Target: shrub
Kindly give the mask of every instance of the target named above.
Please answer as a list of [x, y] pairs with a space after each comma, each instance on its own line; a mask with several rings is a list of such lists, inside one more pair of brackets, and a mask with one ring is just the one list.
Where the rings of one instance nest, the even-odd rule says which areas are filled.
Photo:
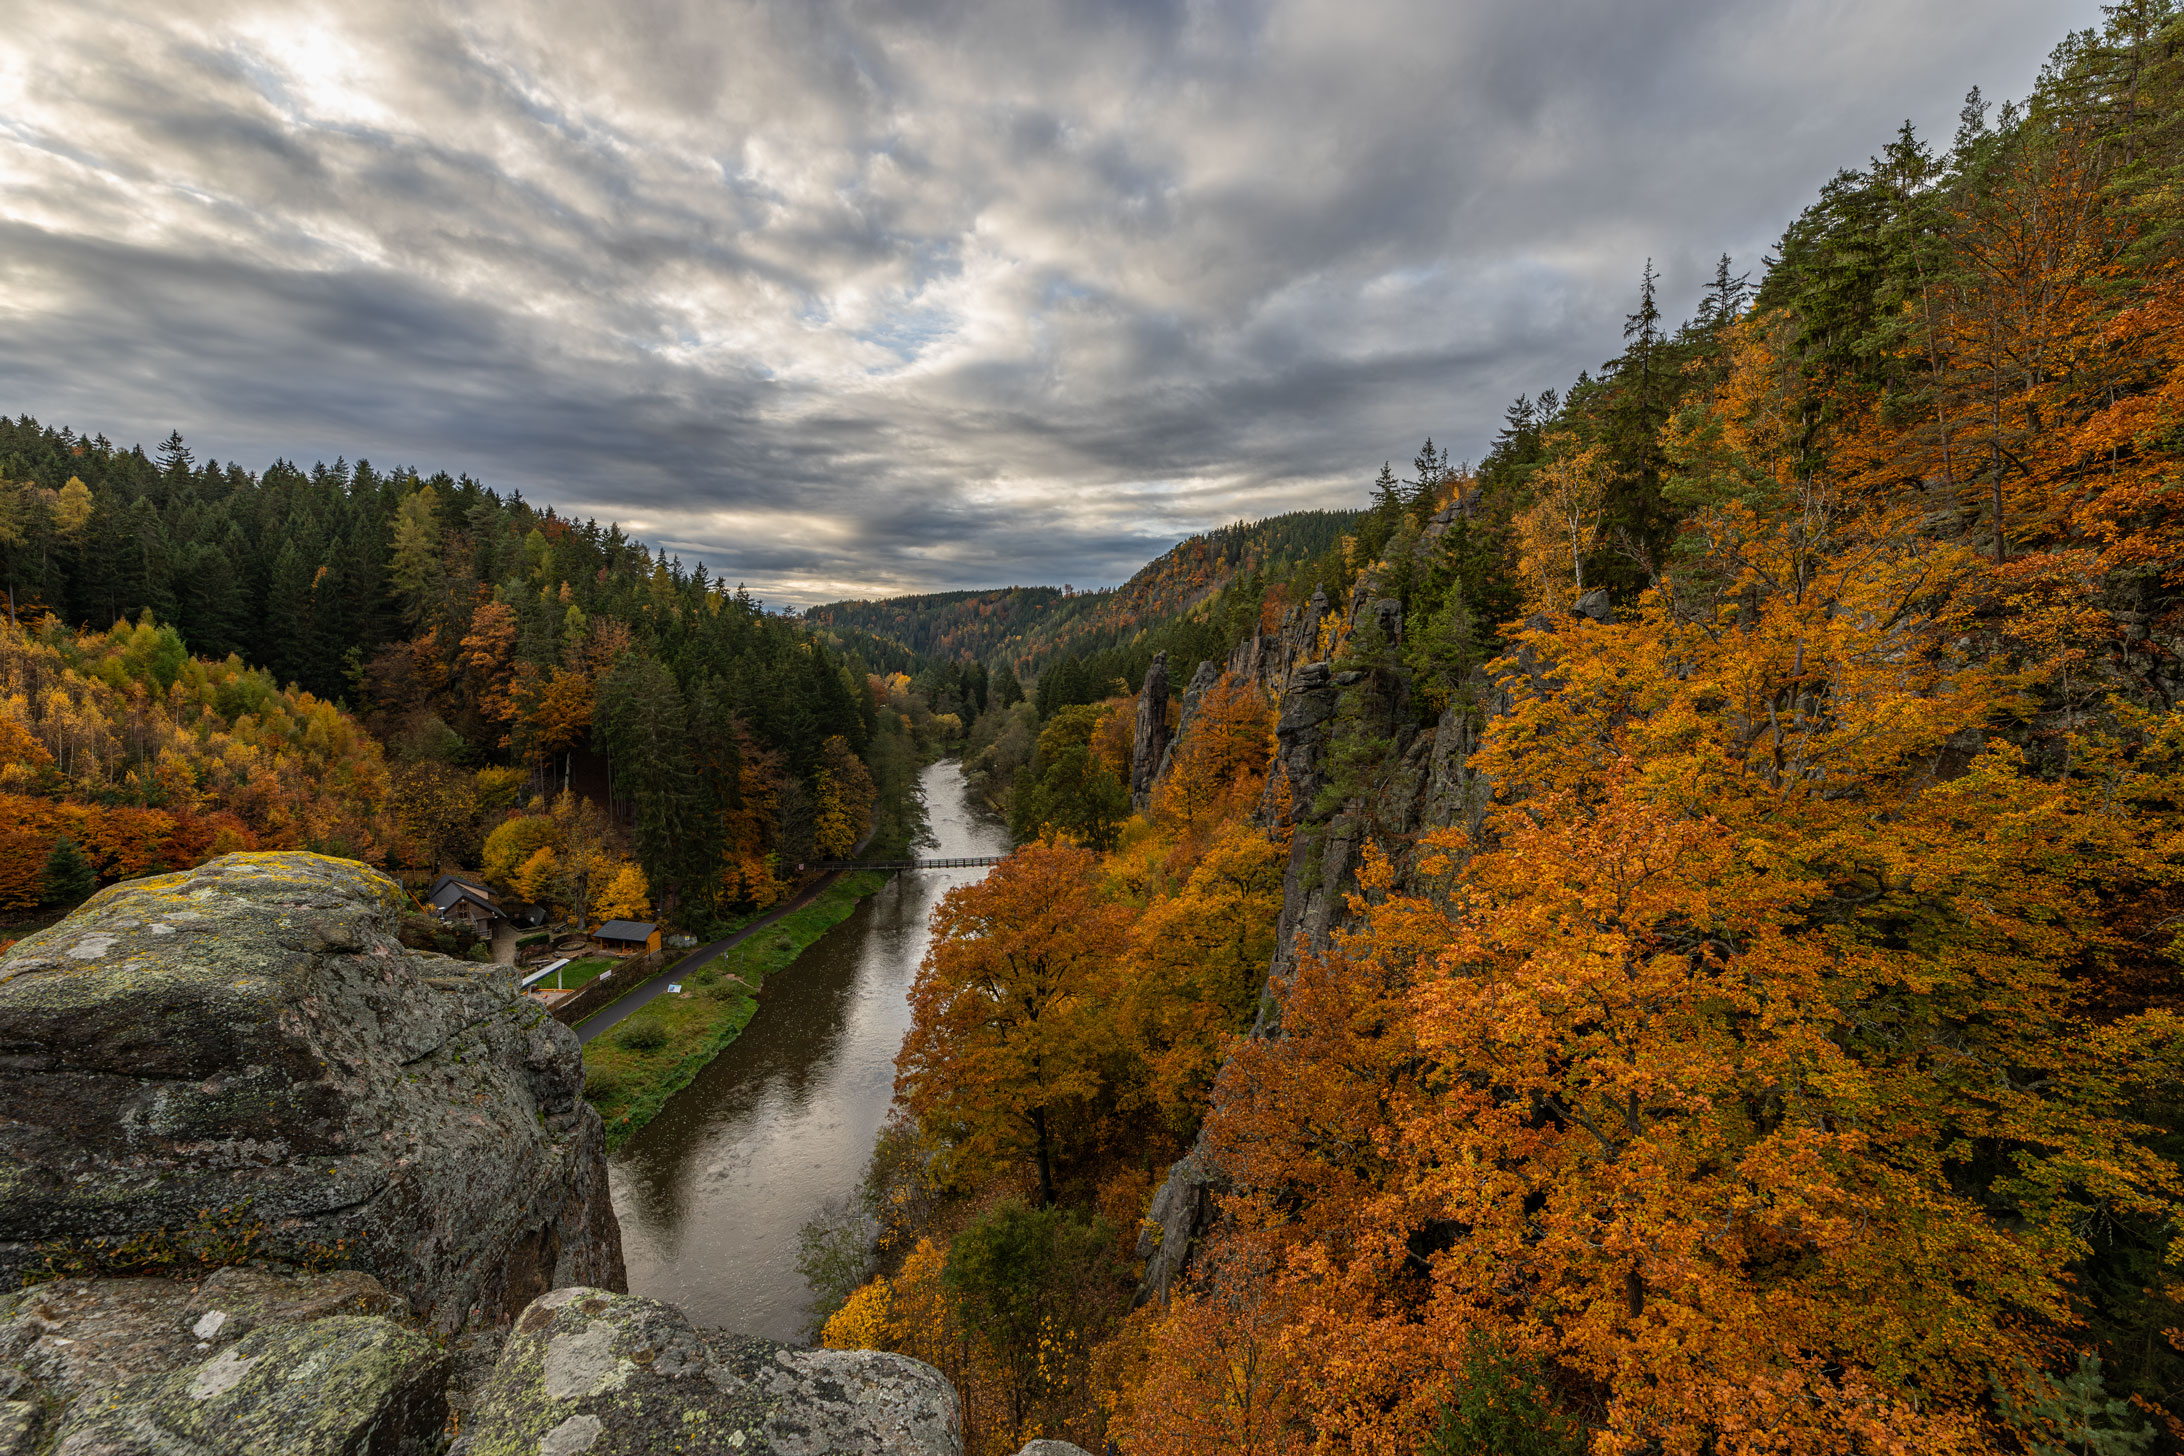
[[1440, 1424], [1422, 1456], [1583, 1456], [1588, 1444], [1583, 1427], [1555, 1407], [1537, 1368], [1511, 1357], [1481, 1338], [1472, 1344], [1443, 1407]]
[[645, 1052], [657, 1050], [667, 1043], [667, 1032], [656, 1020], [634, 1018], [615, 1033], [618, 1046], [634, 1051]]

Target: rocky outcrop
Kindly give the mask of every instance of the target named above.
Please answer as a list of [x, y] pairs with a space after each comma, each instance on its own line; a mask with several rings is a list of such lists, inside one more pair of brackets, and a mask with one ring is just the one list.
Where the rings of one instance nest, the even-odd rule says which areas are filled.
[[93, 1392], [75, 1403], [57, 1431], [54, 1456], [167, 1456], [171, 1452], [217, 1452], [243, 1456], [420, 1456], [436, 1447], [445, 1419], [444, 1358], [429, 1336], [381, 1317], [337, 1316], [305, 1324], [277, 1324], [254, 1331], [202, 1364], [165, 1374], [144, 1376]]
[[536, 1300], [505, 1334], [440, 1341], [376, 1280], [362, 1273], [294, 1274], [232, 1267], [204, 1279], [74, 1279], [40, 1284], [0, 1300], [0, 1456], [421, 1456], [445, 1448], [453, 1412], [459, 1456], [613, 1456], [701, 1449], [750, 1456], [962, 1456], [957, 1395], [937, 1370], [905, 1357], [871, 1352], [804, 1350], [691, 1326], [673, 1307], [596, 1288], [559, 1289]]
[[1165, 759], [1168, 746], [1168, 712], [1170, 688], [1165, 652], [1156, 652], [1144, 677], [1137, 706], [1133, 743], [1133, 759], [1130, 786], [1133, 811], [1142, 813], [1149, 807], [1154, 779]]
[[938, 1371], [906, 1357], [866, 1351], [796, 1350], [773, 1342], [695, 1329], [670, 1305], [600, 1290], [576, 1288], [554, 1291], [535, 1302], [519, 1319], [450, 1456], [626, 1456], [682, 1450], [733, 1452], [741, 1456], [961, 1456], [958, 1397]]
[[1069, 1442], [1050, 1439], [1038, 1439], [1027, 1443], [1015, 1456], [1091, 1456], [1088, 1452]]
[[[1478, 730], [1478, 706], [1452, 706], [1430, 725], [1418, 723], [1407, 679], [1394, 658], [1404, 632], [1400, 602], [1375, 596], [1370, 576], [1357, 582], [1345, 615], [1333, 616], [1323, 592], [1290, 611], [1275, 631], [1260, 630], [1237, 646], [1228, 663], [1229, 674], [1256, 684], [1277, 707], [1276, 745], [1259, 819], [1289, 828], [1291, 846], [1267, 987], [1250, 1034], [1279, 1037], [1283, 1001], [1300, 956], [1326, 950], [1347, 921], [1363, 849], [1372, 842], [1391, 857], [1398, 891], [1431, 895], [1444, 889], [1421, 875], [1415, 841], [1423, 830], [1454, 827], [1479, 836], [1493, 787], [1470, 762]], [[1156, 1190], [1136, 1252], [1144, 1262], [1140, 1300], [1162, 1301], [1185, 1270], [1215, 1209], [1222, 1173], [1203, 1136]], [[1367, 782], [1348, 784], [1329, 796], [1335, 740], [1348, 724], [1385, 744], [1385, 751]], [[1338, 667], [1330, 658], [1335, 626], [1372, 625], [1391, 651], [1380, 667]], [[1422, 548], [1470, 513], [1471, 503], [1462, 500], [1438, 512], [1425, 529]], [[1596, 590], [1579, 599], [1571, 615], [1600, 622], [1613, 617], [1607, 595]], [[1473, 696], [1489, 717], [1505, 706], [1482, 677]]]
[[0, 1441], [0, 1452], [47, 1450], [73, 1456], [141, 1456], [179, 1452], [400, 1456], [436, 1450], [446, 1420], [447, 1357], [400, 1300], [369, 1275], [353, 1271], [301, 1275], [232, 1266], [201, 1281], [143, 1278], [61, 1280], [36, 1285], [0, 1300], [0, 1392], [19, 1409], [17, 1445]]
[[1201, 1136], [1188, 1153], [1174, 1164], [1156, 1191], [1141, 1225], [1135, 1254], [1144, 1265], [1140, 1283], [1140, 1298], [1163, 1299], [1189, 1263], [1197, 1238], [1211, 1216], [1213, 1191], [1219, 1180]]
[[[444, 1449], [451, 1430], [468, 1456], [721, 1450], [748, 1456], [856, 1453], [962, 1456], [957, 1396], [937, 1370], [897, 1355], [804, 1350], [693, 1327], [672, 1307], [627, 1296], [596, 1114], [581, 1100], [582, 1060], [573, 1034], [517, 993], [509, 967], [459, 962], [403, 944], [400, 890], [364, 865], [307, 854], [228, 855], [194, 871], [118, 884], [0, 958], [0, 1274], [37, 1281], [0, 1300], [0, 1456], [419, 1456]], [[193, 1269], [186, 1277], [101, 1277], [126, 1268]]]
[[1190, 728], [1208, 691], [1220, 680], [1220, 668], [1211, 660], [1201, 660], [1182, 696], [1178, 720], [1173, 731], [1169, 734], [1152, 780], [1155, 785], [1168, 775], [1178, 746]]
[[120, 883], [0, 956], [0, 1274], [27, 1275], [49, 1266], [260, 1259], [300, 1266], [337, 1264], [369, 1272], [438, 1331], [505, 1321], [550, 1287], [624, 1283], [620, 1239], [607, 1193], [600, 1121], [581, 1096], [582, 1064], [574, 1036], [517, 993], [509, 967], [464, 963], [404, 947], [397, 932], [405, 897], [391, 881], [356, 862], [292, 853], [227, 855], [192, 871]]

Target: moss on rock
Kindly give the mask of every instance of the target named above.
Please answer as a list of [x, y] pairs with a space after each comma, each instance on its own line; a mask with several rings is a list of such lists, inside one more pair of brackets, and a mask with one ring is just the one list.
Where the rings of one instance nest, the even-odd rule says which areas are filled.
[[91, 1392], [72, 1406], [59, 1428], [57, 1445], [72, 1456], [146, 1456], [180, 1450], [214, 1450], [238, 1456], [402, 1456], [431, 1450], [445, 1422], [445, 1358], [430, 1338], [378, 1316], [334, 1316], [313, 1321], [263, 1326], [200, 1364], [163, 1374], [137, 1377]]

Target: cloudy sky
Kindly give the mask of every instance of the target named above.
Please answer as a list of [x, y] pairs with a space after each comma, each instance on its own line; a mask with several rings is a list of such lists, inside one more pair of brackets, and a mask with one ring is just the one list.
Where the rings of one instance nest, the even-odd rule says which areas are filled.
[[1361, 501], [1382, 458], [1406, 461], [1429, 431], [1461, 460], [1481, 453], [1506, 402], [1608, 357], [1648, 255], [1681, 317], [1721, 250], [1750, 267], [1827, 175], [1876, 151], [1905, 116], [1945, 141], [1966, 88], [2022, 96], [2054, 41], [2099, 17], [2096, 0], [583, 0], [209, 4], [188, 0], [43, 0], [11, 7], [0, 54], [0, 409], [148, 445], [179, 426], [199, 453], [261, 467], [277, 455], [447, 468], [625, 527], [782, 602], [1014, 582], [1112, 583], [1188, 532], [1240, 517]]

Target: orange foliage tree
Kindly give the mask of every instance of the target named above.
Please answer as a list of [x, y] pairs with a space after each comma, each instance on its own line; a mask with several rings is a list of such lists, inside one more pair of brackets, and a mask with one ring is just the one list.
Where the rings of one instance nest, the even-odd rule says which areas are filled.
[[172, 630], [146, 621], [100, 633], [71, 633], [49, 621], [34, 632], [0, 621], [0, 796], [10, 837], [0, 852], [0, 908], [20, 910], [37, 904], [32, 859], [40, 866], [59, 837], [74, 838], [102, 879], [194, 865], [211, 855], [246, 848], [309, 848], [381, 861], [402, 856], [408, 846], [386, 821], [390, 777], [379, 746], [347, 714], [305, 692], [288, 692], [233, 657], [221, 663], [191, 659]]
[[1157, 783], [1151, 807], [1154, 817], [1185, 826], [1241, 819], [1257, 803], [1273, 748], [1273, 716], [1256, 687], [1225, 673], [1204, 695], [1186, 730], [1175, 743], [1170, 772]]
[[1707, 590], [1650, 595], [1632, 622], [1542, 625], [1505, 669], [1512, 710], [1491, 727], [1477, 762], [1502, 790], [1482, 847], [1457, 830], [1427, 836], [1429, 876], [1466, 861], [1459, 909], [1393, 893], [1384, 862], [1363, 876], [1362, 929], [1298, 974], [1279, 1042], [1253, 1044], [1230, 1070], [1212, 1132], [1240, 1192], [1235, 1217], [1286, 1248], [1299, 1393], [1323, 1439], [1364, 1450], [1415, 1450], [1439, 1420], [1448, 1371], [1479, 1334], [1542, 1368], [1612, 1451], [1991, 1450], [2009, 1439], [1985, 1412], [1988, 1393], [2053, 1363], [2074, 1322], [2071, 1273], [2095, 1216], [2172, 1221], [2184, 1186], [2125, 1111], [2134, 1093], [2175, 1075], [2184, 1042], [2167, 1012], [2093, 1017], [2108, 966], [2139, 954], [2103, 917], [2116, 886], [2173, 882], [2174, 818], [2142, 813], [2175, 783], [2174, 727], [2150, 727], [2135, 748], [2082, 739], [2073, 776], [2038, 780], [2008, 745], [1960, 746], [2022, 701], [2020, 679], [1948, 656], [1982, 598], [1971, 550], [1924, 539], [1901, 512], [1851, 509], [1813, 492], [1716, 503], [1694, 522]]
[[897, 1095], [935, 1145], [943, 1178], [965, 1182], [1029, 1157], [1036, 1169], [1042, 1202], [1052, 1204], [1064, 1119], [1099, 1090], [1101, 1058], [1111, 1033], [1102, 1005], [1124, 933], [1123, 912], [1099, 898], [1091, 852], [1065, 844], [1043, 843], [1020, 849], [979, 882], [948, 891], [933, 916], [933, 941], [911, 992], [912, 1024], [898, 1059]]

